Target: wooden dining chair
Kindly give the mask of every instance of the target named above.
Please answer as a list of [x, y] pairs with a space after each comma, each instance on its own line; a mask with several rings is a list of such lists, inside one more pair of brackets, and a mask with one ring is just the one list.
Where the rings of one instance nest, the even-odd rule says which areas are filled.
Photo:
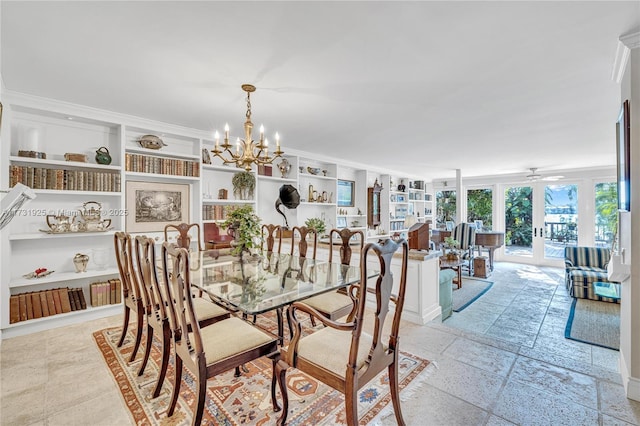
[[[137, 376], [143, 375], [149, 358], [155, 330], [158, 332], [162, 349], [162, 353], [160, 370], [152, 396], [154, 398], [159, 396], [164, 380], [169, 362], [169, 358], [171, 343], [171, 331], [168, 313], [168, 300], [166, 291], [160, 286], [155, 251], [155, 239], [144, 236], [136, 236], [134, 250], [138, 281], [140, 285], [147, 321], [147, 334], [144, 357]], [[205, 326], [230, 317], [230, 313], [224, 309], [202, 298], [194, 298], [193, 303], [197, 321], [200, 326]]]
[[[336, 291], [322, 294], [309, 298], [304, 301], [307, 305], [313, 308], [325, 317], [332, 320], [336, 320], [349, 314], [355, 309], [356, 301], [352, 299], [347, 289], [341, 289]], [[333, 262], [333, 257], [334, 247], [340, 247], [340, 263], [343, 265], [350, 265], [352, 253], [351, 242], [353, 237], [359, 237], [359, 251], [361, 252], [364, 245], [365, 237], [363, 232], [359, 230], [352, 231], [346, 227], [341, 229], [332, 229], [329, 234], [330, 245], [329, 250], [329, 262]], [[334, 246], [333, 241], [334, 236], [340, 237], [341, 242], [341, 246]], [[312, 325], [315, 326], [315, 321], [313, 316], [311, 316]]]
[[316, 231], [314, 228], [310, 228], [306, 226], [294, 226], [292, 229], [291, 240], [290, 253], [292, 256], [297, 248], [298, 252], [298, 256], [302, 259], [305, 258], [309, 258], [308, 254], [309, 246], [309, 237], [311, 238], [313, 251], [310, 258], [315, 260], [317, 255], [317, 248], [318, 236]]
[[127, 233], [118, 231], [114, 235], [114, 244], [116, 259], [122, 285], [124, 313], [124, 318], [121, 336], [116, 347], [121, 347], [125, 339], [129, 324], [130, 316], [132, 310], [136, 316], [136, 334], [134, 346], [129, 359], [129, 363], [134, 360], [140, 346], [142, 334], [144, 330], [144, 324], [145, 310], [140, 287], [133, 270], [131, 236]]
[[169, 224], [164, 227], [164, 241], [167, 242], [169, 241], [169, 233], [177, 231], [178, 235], [176, 238], [176, 244], [180, 247], [190, 250], [191, 241], [191, 237], [190, 233], [191, 229], [195, 227], [197, 231], [197, 246], [199, 251], [203, 251], [203, 247], [201, 238], [200, 225], [197, 223], [188, 224], [186, 223], [181, 223], [177, 225]]
[[[169, 320], [173, 335], [175, 359], [175, 371], [173, 391], [168, 411], [168, 417], [173, 415], [180, 390], [183, 365], [196, 377], [195, 389], [196, 399], [192, 421], [192, 425], [201, 425], [206, 396], [207, 379], [266, 355], [272, 359], [274, 372], [279, 355], [276, 336], [260, 329], [239, 318], [233, 316], [202, 328], [198, 324], [191, 294], [190, 278], [189, 255], [186, 249], [176, 247], [166, 242], [162, 245], [162, 266], [165, 289], [172, 303], [169, 304]], [[274, 411], [279, 411], [276, 395], [276, 383], [280, 379], [273, 373], [271, 387], [272, 404]], [[284, 389], [284, 384], [279, 383], [280, 390]]]
[[283, 230], [280, 225], [270, 224], [263, 224], [261, 228], [262, 240], [261, 246], [261, 250], [265, 250], [265, 241], [266, 243], [266, 252], [274, 252], [275, 242], [277, 238], [278, 244], [277, 253], [280, 253], [282, 248]]
[[[375, 290], [376, 302], [373, 314], [374, 326], [372, 335], [364, 332], [363, 327], [365, 317], [366, 297], [360, 297], [357, 301], [357, 311], [353, 320], [346, 322], [338, 322], [327, 319], [314, 309], [302, 302], [294, 302], [290, 308], [294, 325], [294, 335], [290, 344], [286, 347], [281, 348], [282, 359], [276, 364], [276, 373], [281, 383], [286, 383], [286, 370], [290, 367], [294, 367], [344, 394], [345, 398], [346, 419], [349, 426], [358, 425], [357, 400], [357, 392], [381, 372], [388, 369], [390, 391], [397, 424], [405, 425], [401, 412], [398, 383], [399, 331], [405, 295], [407, 272], [408, 244], [405, 240], [395, 241], [389, 239], [380, 244], [371, 242], [365, 246], [360, 256], [361, 278], [359, 286], [362, 293], [367, 292], [368, 283], [368, 269], [373, 268], [380, 271], [372, 285]], [[297, 310], [313, 315], [327, 327], [302, 338], [301, 323], [296, 316]], [[393, 255], [400, 247], [402, 254], [397, 295], [393, 295], [394, 277], [391, 272]], [[279, 425], [285, 424], [288, 411], [288, 396], [286, 387], [282, 390], [283, 398], [283, 412], [278, 421]], [[391, 302], [395, 305], [393, 311], [389, 337], [387, 342], [383, 335], [385, 321], [391, 310]], [[373, 254], [377, 260], [375, 267], [369, 264], [373, 261]], [[351, 291], [357, 291], [355, 286]]]

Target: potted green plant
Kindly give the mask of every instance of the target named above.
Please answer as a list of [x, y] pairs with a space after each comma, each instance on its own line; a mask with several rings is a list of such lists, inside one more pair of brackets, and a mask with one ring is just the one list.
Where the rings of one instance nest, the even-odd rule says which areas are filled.
[[255, 175], [251, 172], [246, 171], [242, 171], [234, 174], [232, 181], [234, 195], [236, 199], [246, 200], [253, 199], [256, 180]]
[[460, 243], [452, 237], [450, 236], [444, 239], [445, 245], [445, 247], [449, 248], [449, 250], [446, 254], [446, 258], [449, 260], [456, 260], [458, 259], [458, 255], [457, 250], [460, 246]]
[[233, 248], [231, 252], [234, 255], [241, 255], [244, 251], [248, 252], [254, 248], [260, 247], [261, 243], [261, 226], [260, 228], [261, 219], [255, 213], [251, 205], [233, 208], [228, 212], [226, 220], [221, 226], [226, 229], [230, 229], [230, 233], [234, 238], [231, 244]]
[[318, 236], [323, 236], [325, 233], [326, 229], [326, 225], [323, 219], [319, 218], [310, 218], [305, 221], [305, 225], [309, 228], [315, 230]]

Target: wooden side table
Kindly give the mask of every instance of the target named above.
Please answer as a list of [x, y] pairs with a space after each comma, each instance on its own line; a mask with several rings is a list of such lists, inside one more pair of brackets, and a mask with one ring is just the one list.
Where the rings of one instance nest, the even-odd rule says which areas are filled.
[[462, 270], [461, 266], [465, 263], [459, 258], [456, 260], [449, 260], [444, 256], [440, 256], [440, 270], [446, 269], [450, 269], [456, 272], [456, 276], [452, 282], [456, 285], [458, 289], [462, 287]]

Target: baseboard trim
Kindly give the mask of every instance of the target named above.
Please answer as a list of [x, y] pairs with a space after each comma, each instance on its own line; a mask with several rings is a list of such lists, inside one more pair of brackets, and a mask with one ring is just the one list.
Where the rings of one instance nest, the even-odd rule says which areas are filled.
[[636, 378], [630, 376], [629, 372], [626, 367], [627, 365], [624, 358], [624, 353], [620, 350], [619, 363], [619, 369], [621, 377], [626, 394], [627, 398], [640, 402], [640, 379]]

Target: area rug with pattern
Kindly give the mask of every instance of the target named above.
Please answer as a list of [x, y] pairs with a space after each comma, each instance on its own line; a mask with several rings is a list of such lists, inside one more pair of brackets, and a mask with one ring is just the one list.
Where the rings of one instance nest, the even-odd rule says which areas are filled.
[[[129, 330], [122, 348], [116, 348], [122, 330], [118, 327], [96, 331], [93, 336], [120, 390], [135, 425], [190, 425], [195, 401], [195, 379], [187, 369], [183, 371], [181, 388], [176, 411], [170, 419], [166, 414], [173, 386], [174, 362], [172, 357], [160, 396], [152, 400], [151, 396], [159, 369], [161, 352], [160, 343], [154, 338], [150, 359], [142, 376], [136, 375], [143, 358], [144, 338], [135, 360], [128, 362], [133, 346], [135, 334]], [[203, 425], [273, 425], [281, 413], [272, 410], [270, 391], [272, 366], [270, 359], [261, 358], [246, 365], [247, 371], [235, 378], [232, 370], [208, 380], [206, 401], [203, 420]], [[344, 416], [344, 398], [340, 393], [296, 369], [290, 369], [287, 373], [287, 383], [289, 391], [289, 408], [288, 425], [338, 425], [347, 424]], [[387, 372], [381, 374], [362, 388], [358, 398], [358, 411], [360, 424], [369, 424], [384, 416], [392, 414]], [[429, 361], [402, 351], [399, 361], [399, 380], [402, 400], [408, 398], [427, 376]], [[271, 322], [260, 317], [258, 323]]]
[[619, 350], [620, 340], [620, 304], [586, 299], [578, 298], [574, 298], [565, 329], [565, 338], [610, 349]]
[[453, 284], [453, 312], [460, 312], [469, 306], [489, 290], [493, 286], [493, 282], [470, 277], [463, 277], [462, 285], [459, 289]]

